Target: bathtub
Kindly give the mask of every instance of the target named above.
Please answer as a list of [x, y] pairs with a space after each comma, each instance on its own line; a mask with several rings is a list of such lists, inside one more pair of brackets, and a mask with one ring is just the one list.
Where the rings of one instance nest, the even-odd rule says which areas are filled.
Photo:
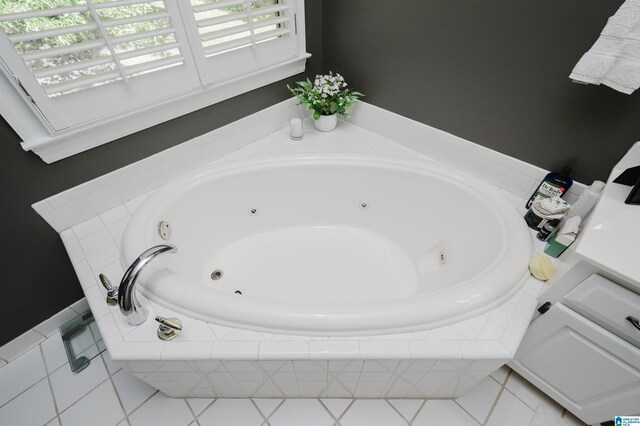
[[137, 288], [154, 303], [199, 320], [228, 327], [274, 333], [313, 336], [355, 336], [400, 333], [441, 327], [483, 314], [513, 298], [529, 276], [527, 267], [531, 252], [531, 235], [519, 212], [493, 187], [452, 168], [408, 158], [393, 158], [370, 155], [321, 155], [308, 154], [216, 163], [164, 185], [150, 196], [133, 215], [123, 236], [121, 263], [126, 268], [141, 252], [157, 244], [172, 244], [178, 248], [177, 253], [160, 255], [144, 269]]

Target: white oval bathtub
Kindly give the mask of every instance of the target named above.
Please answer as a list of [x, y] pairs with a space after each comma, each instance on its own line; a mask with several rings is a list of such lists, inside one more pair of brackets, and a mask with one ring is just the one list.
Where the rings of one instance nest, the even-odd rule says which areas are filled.
[[[504, 302], [519, 289], [528, 275], [527, 265], [531, 254], [531, 235], [517, 210], [493, 187], [452, 169], [420, 160], [392, 159], [377, 156], [305, 155], [221, 163], [169, 183], [150, 196], [132, 217], [123, 237], [123, 264], [128, 265], [148, 247], [167, 243], [175, 245], [178, 253], [158, 255], [142, 273], [137, 288], [153, 301], [171, 309], [205, 321], [235, 327], [290, 334], [321, 335], [362, 335], [391, 333], [437, 327], [475, 316]], [[158, 224], [164, 220], [171, 226], [171, 236], [165, 241], [159, 235]], [[214, 271], [222, 271], [220, 279], [211, 279]]]

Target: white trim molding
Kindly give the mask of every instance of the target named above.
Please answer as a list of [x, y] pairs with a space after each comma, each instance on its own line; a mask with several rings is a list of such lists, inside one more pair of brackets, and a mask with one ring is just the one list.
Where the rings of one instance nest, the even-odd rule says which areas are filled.
[[[7, 114], [7, 121], [25, 141], [21, 144], [25, 151], [32, 151], [48, 164], [128, 135], [189, 113], [300, 73], [304, 72], [306, 61], [311, 55], [305, 54], [289, 61], [242, 77], [224, 84], [212, 85], [183, 96], [141, 109], [136, 112], [116, 116], [76, 129], [56, 135], [50, 135], [43, 128], [41, 133], [32, 131], [25, 133], [26, 137], [36, 133], [42, 135], [35, 138], [23, 137], [18, 126], [13, 125], [16, 119], [8, 120], [11, 116]], [[26, 117], [30, 111], [20, 114], [18, 120]], [[29, 125], [34, 126], [38, 124], [35, 120], [29, 120]]]

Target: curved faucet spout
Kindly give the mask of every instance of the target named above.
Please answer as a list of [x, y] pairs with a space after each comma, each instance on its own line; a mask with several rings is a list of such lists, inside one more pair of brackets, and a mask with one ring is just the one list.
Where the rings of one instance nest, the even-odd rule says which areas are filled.
[[120, 310], [131, 325], [138, 325], [143, 323], [146, 319], [148, 315], [147, 309], [140, 304], [137, 298], [135, 290], [135, 286], [138, 276], [144, 267], [154, 258], [158, 255], [165, 252], [173, 253], [177, 252], [177, 247], [170, 245], [157, 245], [145, 251], [132, 263], [124, 274], [118, 289], [118, 303]]

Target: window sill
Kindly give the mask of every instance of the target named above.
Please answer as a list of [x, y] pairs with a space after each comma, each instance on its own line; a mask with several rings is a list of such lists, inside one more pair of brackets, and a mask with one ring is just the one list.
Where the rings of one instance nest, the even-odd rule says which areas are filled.
[[[25, 129], [24, 133], [19, 131], [24, 140], [21, 144], [24, 150], [33, 152], [39, 156], [47, 163], [51, 163], [150, 127], [258, 88], [284, 79], [304, 71], [306, 61], [311, 55], [306, 53], [294, 59], [222, 84], [209, 86], [178, 98], [171, 99], [135, 112], [116, 116], [53, 135], [30, 137], [30, 135], [44, 134], [43, 129]], [[28, 127], [38, 126], [32, 116], [21, 120], [19, 115], [14, 115], [5, 117], [13, 127], [16, 120], [21, 122], [19, 127], [24, 128], [24, 123], [30, 123]]]

